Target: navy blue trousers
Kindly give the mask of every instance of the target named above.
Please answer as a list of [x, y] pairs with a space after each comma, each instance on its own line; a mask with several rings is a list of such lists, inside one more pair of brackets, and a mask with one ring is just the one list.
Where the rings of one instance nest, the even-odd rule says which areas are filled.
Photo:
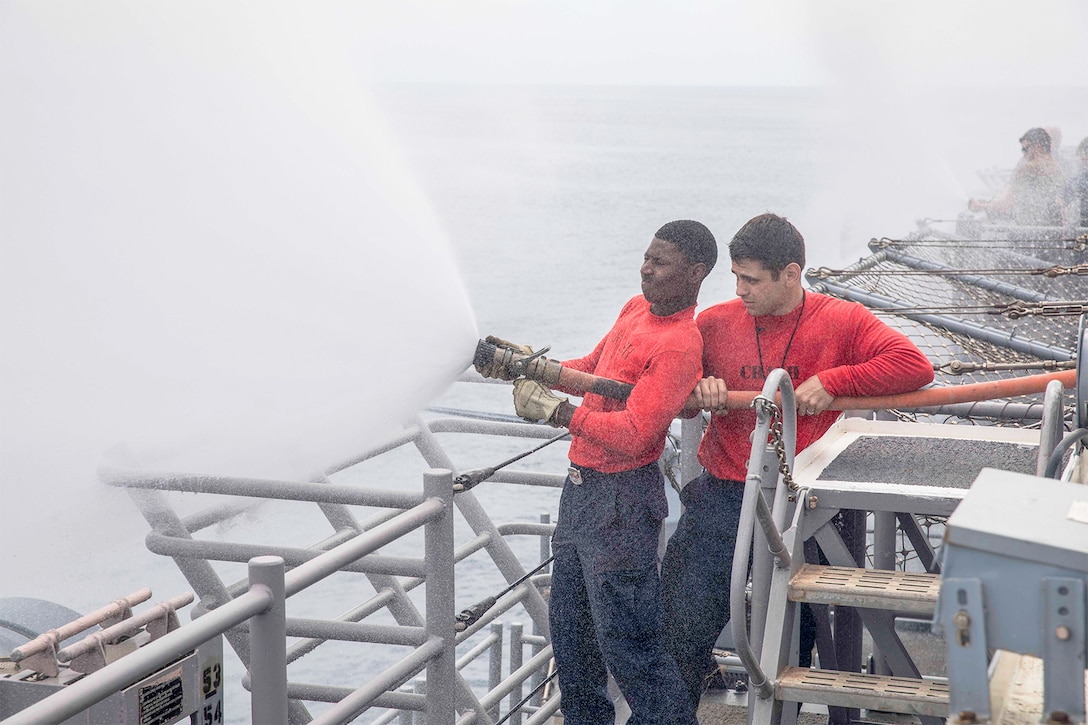
[[744, 488], [743, 483], [720, 480], [705, 472], [685, 485], [680, 495], [684, 510], [668, 543], [661, 569], [665, 618], [665, 644], [679, 669], [691, 702], [697, 704], [702, 694], [705, 678], [715, 667], [712, 652], [714, 644], [730, 617], [730, 581]]
[[[716, 668], [712, 652], [715, 643], [730, 617], [730, 593], [734, 552], [744, 492], [744, 482], [721, 480], [705, 472], [685, 485], [680, 495], [684, 510], [668, 543], [661, 570], [665, 619], [665, 644], [678, 667], [690, 698], [697, 705], [702, 693], [706, 676]], [[809, 667], [815, 637], [815, 620], [808, 606], [803, 604], [801, 612], [799, 667]]]
[[629, 725], [691, 725], [696, 723], [695, 709], [685, 691], [674, 662], [665, 649], [662, 634], [661, 585], [657, 567], [657, 549], [661, 523], [667, 512], [663, 478], [656, 463], [628, 472], [607, 474], [576, 467], [582, 483], [576, 485], [568, 475], [562, 493], [557, 526], [552, 540], [554, 559], [550, 600], [550, 627], [562, 699], [561, 708], [567, 725], [613, 725], [616, 714], [607, 693], [607, 674], [611, 672], [632, 710]]

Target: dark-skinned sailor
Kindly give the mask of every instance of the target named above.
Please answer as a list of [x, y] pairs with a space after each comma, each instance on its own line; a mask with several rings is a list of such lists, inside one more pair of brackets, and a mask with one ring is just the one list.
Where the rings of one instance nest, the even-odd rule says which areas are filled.
[[[613, 725], [615, 714], [606, 686], [611, 672], [631, 709], [630, 725], [696, 723], [695, 710], [662, 637], [662, 604], [657, 552], [661, 524], [668, 510], [659, 462], [668, 428], [701, 377], [702, 340], [693, 320], [700, 284], [716, 263], [718, 249], [712, 233], [698, 221], [680, 220], [662, 225], [646, 249], [641, 269], [642, 294], [625, 303], [614, 326], [587, 356], [561, 362], [562, 366], [634, 385], [625, 402], [587, 393], [578, 407], [535, 380], [519, 379], [514, 382], [514, 406], [520, 417], [571, 430], [570, 465], [561, 496], [558, 520], [552, 543], [555, 557], [550, 598], [550, 626], [561, 694], [561, 708], [567, 725]], [[504, 377], [501, 370], [479, 370], [490, 377]]]

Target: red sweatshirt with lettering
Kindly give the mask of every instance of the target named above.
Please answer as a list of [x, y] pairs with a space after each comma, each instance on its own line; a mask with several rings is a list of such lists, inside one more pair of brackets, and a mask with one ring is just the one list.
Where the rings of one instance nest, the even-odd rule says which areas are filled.
[[[854, 397], [897, 394], [916, 390], [935, 379], [931, 362], [905, 335], [884, 324], [863, 305], [807, 291], [804, 305], [784, 315], [752, 317], [738, 298], [710, 307], [700, 313], [696, 323], [704, 339], [703, 374], [723, 379], [730, 390], [762, 390], [766, 375], [776, 368], [785, 368], [795, 388], [815, 374], [830, 395]], [[699, 449], [698, 460], [708, 472], [721, 479], [745, 481], [752, 445], [750, 439], [757, 417], [752, 409], [739, 409], [723, 415], [714, 414]], [[840, 411], [826, 411], [818, 415], [797, 417], [797, 453], [804, 449], [826, 432], [840, 415]]]
[[[626, 303], [613, 327], [588, 356], [561, 362], [564, 367], [632, 384], [633, 390], [625, 403], [587, 392], [568, 426], [573, 436], [569, 456], [573, 463], [607, 473], [632, 470], [657, 460], [662, 453], [667, 429], [702, 376], [701, 362], [703, 343], [694, 320], [694, 306], [665, 317], [653, 315], [644, 296], [639, 295]], [[578, 391], [562, 390], [577, 395]]]

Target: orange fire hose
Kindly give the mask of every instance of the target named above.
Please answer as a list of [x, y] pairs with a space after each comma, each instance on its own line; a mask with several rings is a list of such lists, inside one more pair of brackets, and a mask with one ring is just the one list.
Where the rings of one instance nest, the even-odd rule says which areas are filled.
[[[1075, 387], [1076, 370], [1067, 370], [1062, 372], [1041, 374], [965, 385], [933, 387], [896, 395], [865, 397], [840, 397], [833, 400], [828, 409], [835, 410], [880, 410], [896, 408], [910, 409], [935, 407], [960, 403], [990, 400], [1044, 392], [1050, 381], [1059, 380], [1065, 389]], [[748, 407], [759, 392], [755, 391], [732, 391], [727, 394], [728, 398], [727, 407], [731, 409]]]
[[[1044, 392], [1050, 381], [1059, 380], [1065, 389], [1076, 386], [1076, 371], [1071, 369], [1059, 372], [1032, 375], [965, 385], [933, 387], [896, 395], [854, 398], [845, 397], [835, 398], [829, 408], [833, 410], [880, 410], [894, 408], [927, 408], [953, 404], [997, 399]], [[597, 394], [614, 399], [626, 400], [633, 385], [563, 367], [555, 361], [541, 357], [536, 358], [508, 351], [481, 340], [477, 348], [476, 363], [490, 365], [496, 354], [506, 354], [506, 359], [516, 362], [529, 359], [521, 373], [531, 378], [572, 391]], [[748, 408], [760, 391], [732, 391], [727, 394], [727, 409]], [[691, 410], [697, 407], [689, 401], [684, 409]]]

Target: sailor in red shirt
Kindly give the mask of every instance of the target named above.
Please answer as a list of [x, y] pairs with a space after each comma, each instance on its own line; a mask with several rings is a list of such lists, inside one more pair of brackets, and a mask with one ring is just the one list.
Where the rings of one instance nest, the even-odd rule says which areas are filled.
[[[805, 260], [804, 238], [787, 219], [768, 213], [751, 219], [736, 233], [729, 247], [738, 298], [703, 310], [696, 321], [704, 339], [703, 378], [693, 391], [697, 403], [713, 414], [697, 455], [705, 473], [688, 483], [680, 494], [685, 508], [667, 548], [662, 567], [666, 620], [666, 644], [680, 669], [692, 701], [698, 704], [706, 675], [715, 669], [711, 649], [729, 618], [730, 580], [734, 547], [756, 415], [753, 410], [725, 410], [727, 390], [761, 390], [768, 373], [777, 368], [786, 369], [796, 390], [798, 453], [826, 432], [840, 414], [827, 408], [835, 397], [889, 395], [915, 390], [933, 381], [933, 365], [907, 337], [884, 324], [862, 305], [807, 291], [800, 284]], [[802, 626], [802, 667], [810, 662], [812, 627]]]
[[660, 528], [668, 509], [658, 459], [662, 453], [667, 430], [701, 376], [702, 339], [693, 319], [700, 284], [718, 259], [715, 239], [708, 229], [698, 222], [683, 220], [665, 224], [650, 243], [641, 268], [642, 294], [626, 303], [613, 327], [588, 356], [562, 362], [562, 366], [634, 385], [625, 403], [587, 392], [580, 407], [554, 394], [538, 382], [524, 378], [515, 382], [515, 408], [521, 417], [571, 429], [570, 466], [562, 493], [558, 520], [552, 543], [554, 559], [550, 600], [550, 626], [565, 721], [570, 725], [599, 725], [614, 723], [614, 709], [607, 692], [607, 674], [612, 673], [632, 711], [629, 724], [696, 724], [695, 711], [662, 638], [661, 593], [657, 553]]

